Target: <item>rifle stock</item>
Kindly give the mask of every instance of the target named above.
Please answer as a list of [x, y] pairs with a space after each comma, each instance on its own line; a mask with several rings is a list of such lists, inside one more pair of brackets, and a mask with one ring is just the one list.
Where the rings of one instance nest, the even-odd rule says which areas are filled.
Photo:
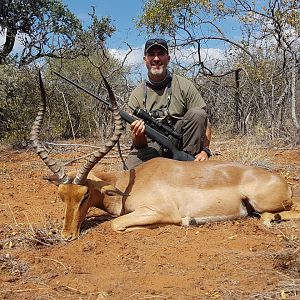
[[[145, 124], [145, 134], [151, 139], [155, 141], [169, 150], [172, 154], [172, 159], [173, 159], [181, 161], [192, 161], [196, 158], [195, 157], [183, 151], [178, 150], [172, 143], [169, 139], [159, 132], [149, 126]], [[108, 102], [102, 99], [98, 96], [92, 93], [86, 89], [82, 87], [76, 83], [57, 72], [53, 70], [53, 73], [60, 77], [81, 90], [100, 101], [106, 105], [107, 105], [109, 110], [113, 109], [110, 107]], [[138, 120], [139, 119], [131, 115], [124, 111], [120, 111], [120, 114], [123, 120], [130, 124], [136, 120]]]

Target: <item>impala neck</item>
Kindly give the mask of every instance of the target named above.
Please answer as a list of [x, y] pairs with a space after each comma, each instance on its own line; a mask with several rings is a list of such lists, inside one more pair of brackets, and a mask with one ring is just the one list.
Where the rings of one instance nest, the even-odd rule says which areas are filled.
[[[115, 195], [113, 196], [105, 195], [102, 197], [98, 198], [97, 204], [94, 206], [101, 209], [110, 214], [117, 216], [125, 214], [123, 205], [126, 200], [127, 196]], [[131, 184], [129, 184], [131, 171], [118, 171], [109, 173], [107, 172], [103, 173], [93, 172], [93, 174], [102, 180], [110, 183], [115, 186], [123, 192], [130, 193]]]

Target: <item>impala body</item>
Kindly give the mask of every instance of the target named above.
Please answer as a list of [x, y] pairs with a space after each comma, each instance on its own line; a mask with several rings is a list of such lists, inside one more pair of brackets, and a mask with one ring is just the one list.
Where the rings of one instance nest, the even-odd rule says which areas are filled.
[[155, 158], [139, 166], [135, 170], [111, 173], [103, 173], [95, 171], [89, 175], [86, 186], [61, 184], [58, 189], [59, 195], [66, 204], [66, 211], [63, 232], [63, 236], [68, 239], [73, 239], [79, 235], [81, 225], [89, 208], [93, 206], [102, 209], [110, 214], [118, 217], [112, 221], [112, 228], [116, 231], [131, 230], [149, 226], [165, 224], [174, 224], [188, 226], [218, 221], [242, 218], [254, 213], [275, 212], [289, 209], [292, 204], [291, 191], [287, 184], [282, 178], [263, 169], [245, 166], [232, 163], [215, 161], [195, 162], [183, 162], [161, 158]]
[[[58, 185], [58, 192], [60, 197], [66, 204], [65, 218], [62, 235], [67, 239], [71, 240], [79, 236], [81, 225], [90, 207], [97, 207], [116, 217], [112, 222], [112, 228], [116, 231], [125, 231], [165, 224], [174, 224], [186, 226], [245, 217], [254, 213], [271, 213], [289, 210], [292, 205], [292, 193], [286, 181], [279, 176], [261, 168], [246, 166], [228, 162], [212, 161], [197, 162], [193, 161], [179, 161], [162, 158], [156, 158], [146, 162], [139, 166], [134, 170], [108, 173], [101, 172], [94, 167], [113, 147], [120, 138], [123, 128], [115, 98], [108, 83], [103, 76], [104, 83], [109, 93], [114, 113], [115, 130], [113, 135], [103, 148], [91, 154], [90, 158], [77, 172], [65, 173], [63, 164], [49, 157], [39, 138], [39, 134], [45, 113], [46, 101], [45, 91], [40, 74], [41, 98], [40, 109], [31, 129], [31, 138], [35, 151], [54, 174], [47, 179]], [[267, 220], [271, 220], [269, 214]]]

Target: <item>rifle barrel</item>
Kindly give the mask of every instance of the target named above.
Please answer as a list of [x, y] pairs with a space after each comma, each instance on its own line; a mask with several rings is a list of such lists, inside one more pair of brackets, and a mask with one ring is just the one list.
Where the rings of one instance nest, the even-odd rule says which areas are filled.
[[[192, 161], [196, 158], [195, 157], [183, 151], [178, 150], [172, 143], [169, 139], [159, 132], [152, 128], [146, 124], [145, 125], [145, 132], [149, 137], [165, 147], [170, 150], [173, 156], [173, 159], [183, 161]], [[67, 78], [59, 73], [55, 71], [53, 71], [53, 73], [75, 86], [89, 95], [97, 99], [106, 105], [107, 105], [109, 110], [113, 111], [112, 107], [111, 106], [110, 107], [108, 102], [102, 99], [98, 96], [92, 93], [75, 82]], [[134, 121], [138, 119], [134, 116], [129, 115], [127, 112], [121, 111], [120, 112], [121, 117], [126, 121], [126, 122], [131, 124]]]
[[94, 94], [88, 90], [84, 88], [75, 82], [71, 80], [59, 73], [55, 71], [52, 72], [61, 78], [65, 80], [71, 84], [75, 86], [79, 89], [83, 91], [89, 95], [97, 99], [106, 105], [107, 105], [109, 110], [112, 111], [113, 111], [112, 107], [110, 106], [109, 102], [106, 101], [102, 99], [98, 96]]

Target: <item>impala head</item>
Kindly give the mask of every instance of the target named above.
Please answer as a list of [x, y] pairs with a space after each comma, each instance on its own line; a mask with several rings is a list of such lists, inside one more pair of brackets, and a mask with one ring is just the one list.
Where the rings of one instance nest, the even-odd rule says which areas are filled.
[[80, 233], [80, 229], [88, 210], [92, 205], [90, 205], [89, 193], [89, 189], [86, 185], [64, 184], [60, 184], [58, 187], [58, 193], [60, 197], [65, 204], [65, 215], [63, 229], [61, 234], [64, 239], [68, 240], [72, 240], [78, 237]]
[[31, 141], [36, 152], [39, 156], [54, 174], [47, 179], [58, 186], [58, 192], [61, 199], [65, 202], [66, 206], [64, 223], [63, 227], [62, 236], [68, 240], [72, 240], [79, 236], [80, 228], [89, 208], [95, 205], [95, 201], [102, 197], [108, 193], [112, 193], [123, 194], [112, 186], [107, 183], [100, 180], [90, 180], [88, 177], [91, 170], [114, 146], [118, 141], [123, 131], [123, 126], [115, 97], [105, 77], [101, 74], [105, 85], [108, 91], [113, 110], [114, 125], [115, 125], [113, 136], [105, 144], [102, 149], [96, 151], [91, 154], [88, 160], [76, 173], [65, 173], [64, 166], [61, 162], [49, 157], [47, 152], [40, 141], [39, 136], [40, 131], [43, 121], [46, 108], [46, 95], [41, 75], [39, 72], [39, 78], [41, 93], [41, 100], [38, 114], [32, 126], [31, 133]]

